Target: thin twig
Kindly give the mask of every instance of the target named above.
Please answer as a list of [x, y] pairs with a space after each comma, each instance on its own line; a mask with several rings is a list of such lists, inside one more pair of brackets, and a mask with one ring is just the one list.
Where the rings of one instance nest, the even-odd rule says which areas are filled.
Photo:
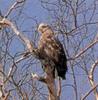
[[77, 58], [81, 57], [82, 53], [83, 54], [89, 49], [97, 43], [98, 43], [98, 38], [96, 38], [96, 40], [91, 43], [85, 48], [79, 52], [76, 56], [68, 59], [68, 61], [77, 59]]
[[[5, 25], [11, 27], [11, 28], [18, 37], [20, 37], [20, 38], [27, 47], [30, 53], [32, 53], [33, 56], [35, 56], [40, 59], [39, 53], [37, 48], [35, 48], [34, 43], [33, 43], [20, 32], [13, 23], [5, 18], [3, 18], [1, 22], [0, 20], [0, 24], [3, 25]], [[55, 83], [55, 81], [52, 74], [51, 75], [51, 70], [52, 70], [49, 66], [46, 73], [47, 75], [45, 79], [46, 83], [46, 84], [48, 88], [49, 92], [49, 96], [48, 100], [58, 100], [56, 88]]]
[[[90, 83], [92, 87], [95, 87], [94, 76], [93, 74], [95, 69], [98, 64], [98, 59], [91, 67], [88, 77]], [[96, 87], [94, 90], [94, 92], [96, 100], [98, 100], [98, 92]]]
[[12, 5], [9, 9], [5, 16], [4, 16], [6, 19], [15, 8], [18, 4], [22, 3], [26, 0], [19, 0], [21, 1], [17, 0], [16, 3], [15, 1], [13, 5], [12, 3]]
[[88, 95], [95, 90], [98, 86], [98, 84], [96, 85], [83, 96], [81, 100], [85, 100]]

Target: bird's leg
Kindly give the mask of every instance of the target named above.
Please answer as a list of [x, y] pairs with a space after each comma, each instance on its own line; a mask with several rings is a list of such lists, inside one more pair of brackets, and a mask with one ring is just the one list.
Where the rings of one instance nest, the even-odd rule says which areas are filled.
[[59, 76], [58, 85], [57, 96], [60, 97], [61, 93], [61, 80]]

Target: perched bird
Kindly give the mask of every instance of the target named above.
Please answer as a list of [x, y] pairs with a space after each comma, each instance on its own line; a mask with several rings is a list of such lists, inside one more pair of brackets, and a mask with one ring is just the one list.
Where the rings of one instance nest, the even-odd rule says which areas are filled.
[[46, 71], [47, 69], [47, 67], [51, 67], [52, 71], [53, 72], [51, 72], [54, 78], [56, 78], [58, 76], [63, 79], [65, 79], [65, 75], [67, 71], [67, 61], [63, 46], [60, 41], [56, 38], [54, 33], [51, 27], [48, 25], [44, 23], [42, 23], [38, 26], [38, 30], [41, 34], [40, 39], [38, 44], [38, 48], [40, 53], [40, 56], [42, 60], [42, 65], [44, 70]]

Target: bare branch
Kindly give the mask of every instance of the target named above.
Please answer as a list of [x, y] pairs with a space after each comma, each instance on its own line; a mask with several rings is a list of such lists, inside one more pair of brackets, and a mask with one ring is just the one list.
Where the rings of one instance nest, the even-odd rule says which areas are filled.
[[[37, 78], [38, 79], [45, 82], [48, 88], [49, 92], [49, 100], [58, 100], [57, 94], [56, 90], [55, 81], [52, 74], [51, 75], [51, 70], [52, 70], [49, 66], [46, 73], [48, 75], [44, 78], [40, 77], [37, 75], [33, 75], [33, 78]], [[30, 42], [30, 40], [24, 36], [21, 32], [19, 32], [15, 25], [10, 21], [5, 18], [0, 22], [1, 25], [5, 25], [10, 26], [16, 35], [20, 37], [20, 38], [25, 44], [31, 53], [32, 53], [36, 56], [39, 56], [38, 53], [37, 49], [35, 49], [34, 44]], [[19, 62], [21, 60], [20, 58]], [[10, 72], [11, 74], [11, 71]]]
[[38, 79], [38, 80], [43, 82], [46, 83], [46, 84], [48, 88], [49, 94], [49, 96], [48, 100], [59, 100], [59, 96], [57, 96], [56, 85], [55, 86], [55, 81], [51, 73], [51, 68], [49, 66], [47, 72], [48, 73], [45, 77], [41, 77], [36, 74], [31, 75], [33, 76], [33, 79], [36, 79], [34, 78]]
[[[88, 78], [89, 78], [89, 81], [92, 87], [95, 87], [94, 77], [93, 74], [95, 69], [98, 64], [98, 59], [92, 66], [90, 70]], [[94, 95], [95, 93], [96, 100], [98, 100], [98, 92], [96, 88], [94, 90]]]
[[81, 100], [85, 100], [88, 95], [95, 90], [98, 86], [98, 84], [93, 87], [92, 88], [92, 89], [87, 92], [82, 98]]
[[14, 32], [19, 38], [20, 36], [20, 39], [24, 42], [22, 43], [26, 43], [25, 44], [29, 50], [33, 55], [38, 56], [38, 52], [34, 45], [34, 43], [33, 43], [20, 32], [18, 30], [14, 24], [10, 21], [5, 18], [3, 18], [1, 22], [0, 20], [0, 24], [4, 26], [10, 26]]
[[83, 50], [79, 52], [80, 53], [76, 55], [74, 59], [78, 58], [79, 57], [84, 53], [90, 48], [97, 43], [98, 43], [98, 40], [95, 40], [94, 42], [90, 44]]
[[22, 3], [26, 0], [18, 0], [13, 4], [12, 5], [9, 9], [5, 16], [3, 17], [7, 18], [12, 11], [14, 10], [17, 5]]
[[76, 60], [74, 59], [78, 58], [83, 54], [94, 45], [97, 43], [98, 43], [98, 39], [96, 37], [96, 40], [90, 44], [84, 49], [79, 52], [75, 57], [67, 59], [69, 60], [67, 61], [72, 60]]

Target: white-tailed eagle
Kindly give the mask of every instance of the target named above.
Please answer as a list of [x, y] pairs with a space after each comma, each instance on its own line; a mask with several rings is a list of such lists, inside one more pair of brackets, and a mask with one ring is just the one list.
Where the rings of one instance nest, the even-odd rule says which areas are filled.
[[62, 78], [63, 79], [65, 79], [65, 75], [67, 70], [67, 61], [63, 46], [60, 41], [56, 38], [54, 33], [51, 27], [48, 25], [44, 23], [41, 23], [38, 28], [38, 30], [41, 34], [40, 40], [38, 44], [38, 47], [40, 54], [41, 59], [43, 59], [42, 65], [45, 71], [46, 69], [46, 67], [51, 67], [52, 71], [52, 74], [54, 78], [58, 76]]

